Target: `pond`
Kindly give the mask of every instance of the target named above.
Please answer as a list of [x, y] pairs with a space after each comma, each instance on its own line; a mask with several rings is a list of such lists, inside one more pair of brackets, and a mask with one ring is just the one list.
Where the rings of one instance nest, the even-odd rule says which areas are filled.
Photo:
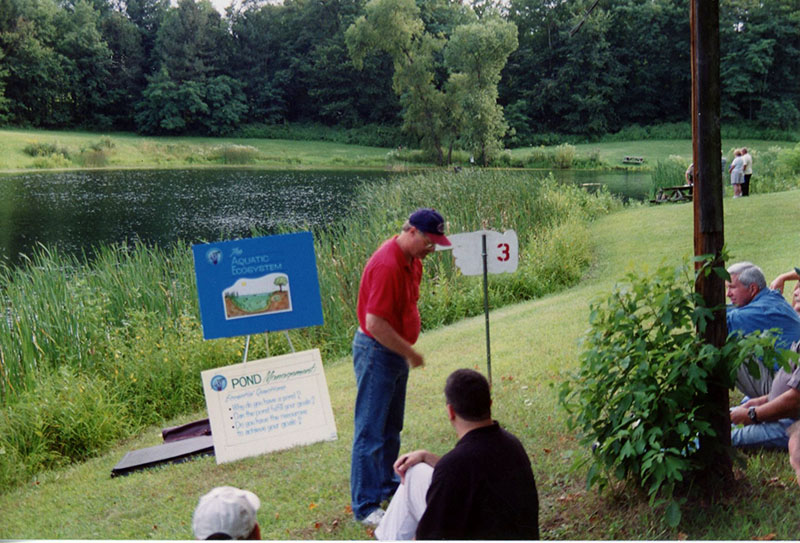
[[[281, 224], [293, 226], [313, 226], [333, 222], [344, 213], [360, 184], [397, 175], [389, 172], [315, 171], [274, 171], [239, 169], [197, 169], [193, 170], [114, 170], [31, 173], [0, 175], [0, 261], [15, 266], [22, 262], [21, 253], [30, 255], [38, 244], [57, 248], [69, 254], [91, 253], [91, 248], [102, 243], [129, 243], [137, 240], [166, 247], [178, 239], [194, 243], [248, 236], [255, 230], [266, 232]], [[554, 173], [562, 182], [586, 184], [600, 183], [627, 199], [645, 199], [650, 187], [650, 175], [644, 173], [567, 171]]]

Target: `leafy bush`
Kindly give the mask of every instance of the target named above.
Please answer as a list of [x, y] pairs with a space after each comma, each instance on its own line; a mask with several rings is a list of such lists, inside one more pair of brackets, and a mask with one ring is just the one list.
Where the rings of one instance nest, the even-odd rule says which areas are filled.
[[774, 146], [762, 151], [752, 149], [748, 150], [753, 157], [756, 166], [751, 184], [751, 193], [767, 193], [795, 189], [800, 187], [800, 143], [791, 148], [785, 149]]
[[23, 147], [23, 152], [28, 155], [34, 157], [48, 157], [54, 155], [59, 155], [66, 159], [70, 159], [70, 152], [68, 148], [57, 143], [41, 142], [32, 142]]
[[[668, 498], [667, 521], [674, 526], [681, 516], [677, 501], [672, 495], [674, 488], [693, 472], [705, 469], [698, 454], [698, 443], [710, 444], [717, 443], [703, 395], [712, 381], [730, 389], [735, 381], [736, 369], [755, 352], [765, 353], [765, 362], [769, 364], [777, 357], [774, 347], [775, 338], [769, 334], [741, 337], [733, 334], [721, 349], [705, 343], [700, 336], [714, 313], [694, 290], [694, 279], [689, 264], [675, 268], [663, 267], [650, 276], [638, 277], [629, 273], [626, 283], [617, 285], [609, 296], [591, 304], [590, 327], [583, 339], [579, 370], [565, 377], [560, 389], [559, 401], [569, 414], [568, 425], [580, 432], [582, 445], [594, 446], [587, 482], [604, 488], [612, 477], [628, 481], [645, 490], [653, 503], [660, 494]], [[713, 269], [708, 258], [698, 273], [728, 275], [723, 269]], [[718, 444], [713, 453], [730, 454], [729, 450]]]
[[73, 165], [70, 159], [63, 155], [55, 153], [47, 156], [42, 156], [35, 158], [31, 165], [33, 168], [46, 169], [54, 169], [67, 168]]
[[576, 150], [574, 146], [566, 143], [556, 147], [552, 158], [553, 166], [560, 169], [569, 169], [574, 163]]

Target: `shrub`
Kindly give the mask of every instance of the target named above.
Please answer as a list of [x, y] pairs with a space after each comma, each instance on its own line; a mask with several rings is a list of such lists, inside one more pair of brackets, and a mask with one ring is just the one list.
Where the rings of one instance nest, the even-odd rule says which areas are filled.
[[575, 159], [576, 150], [574, 146], [565, 143], [557, 146], [551, 159], [553, 166], [560, 169], [568, 169], [572, 167]]
[[[674, 268], [662, 267], [649, 277], [627, 276], [628, 283], [617, 285], [609, 296], [591, 304], [590, 328], [583, 338], [579, 370], [565, 378], [560, 388], [559, 402], [569, 414], [568, 425], [580, 432], [582, 445], [594, 446], [587, 482], [604, 488], [612, 477], [628, 481], [645, 490], [653, 503], [660, 494], [668, 499], [667, 520], [674, 527], [680, 519], [680, 509], [671, 491], [691, 473], [704, 469], [698, 454], [698, 443], [718, 444], [713, 453], [731, 454], [715, 440], [709, 411], [702, 401], [711, 381], [732, 388], [737, 369], [754, 352], [763, 352], [768, 365], [777, 357], [774, 347], [775, 338], [769, 334], [747, 336], [731, 335], [723, 347], [717, 348], [705, 343], [699, 336], [713, 315], [712, 308], [706, 307], [701, 296], [694, 292], [694, 279], [689, 264]], [[723, 269], [714, 269], [707, 258], [698, 273], [728, 275]], [[711, 453], [702, 458], [715, 458]]]
[[212, 159], [221, 161], [224, 164], [252, 164], [256, 162], [261, 152], [253, 146], [243, 145], [226, 145], [218, 148], [212, 154]]
[[33, 168], [46, 169], [54, 169], [67, 168], [72, 166], [71, 160], [62, 154], [57, 154], [55, 153], [48, 156], [42, 156], [35, 158], [31, 165]]
[[82, 152], [79, 158], [79, 162], [83, 165], [89, 167], [103, 167], [108, 165], [109, 161], [109, 157], [105, 150], [101, 149], [93, 149], [91, 150], [87, 150]]
[[786, 149], [774, 146], [763, 151], [749, 150], [757, 166], [751, 186], [751, 193], [767, 193], [800, 188], [800, 143], [792, 148]]
[[69, 160], [70, 154], [68, 148], [57, 143], [41, 142], [32, 142], [23, 147], [23, 152], [28, 155], [34, 157], [48, 157], [54, 155], [59, 155]]

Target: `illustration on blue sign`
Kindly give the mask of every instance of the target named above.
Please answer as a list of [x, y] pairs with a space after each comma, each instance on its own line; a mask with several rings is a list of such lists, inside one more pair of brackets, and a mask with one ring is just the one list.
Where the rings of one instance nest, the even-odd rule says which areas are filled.
[[223, 291], [226, 318], [229, 319], [250, 317], [261, 314], [285, 311], [291, 311], [291, 299], [287, 274], [275, 273], [252, 279], [246, 278], [240, 278], [231, 286]]
[[297, 233], [195, 245], [193, 251], [204, 338], [209, 339], [321, 325], [323, 321], [312, 234], [308, 232]]

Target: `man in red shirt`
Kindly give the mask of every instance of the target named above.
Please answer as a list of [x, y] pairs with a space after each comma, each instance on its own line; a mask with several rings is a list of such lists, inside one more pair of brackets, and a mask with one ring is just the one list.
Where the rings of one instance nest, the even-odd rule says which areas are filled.
[[377, 526], [384, 512], [380, 507], [381, 502], [390, 498], [399, 484], [399, 477], [394, 473], [393, 465], [399, 453], [401, 432], [403, 425], [405, 398], [409, 368], [424, 365], [423, 357], [413, 346], [420, 333], [420, 318], [417, 304], [422, 273], [422, 259], [435, 250], [436, 245], [449, 246], [450, 242], [444, 235], [445, 226], [443, 217], [434, 209], [422, 208], [412, 213], [399, 234], [383, 243], [366, 264], [360, 283], [357, 310], [359, 326], [353, 341], [354, 368], [358, 387], [355, 409], [355, 422], [351, 469], [351, 496], [353, 513], [356, 519], [367, 525]]

